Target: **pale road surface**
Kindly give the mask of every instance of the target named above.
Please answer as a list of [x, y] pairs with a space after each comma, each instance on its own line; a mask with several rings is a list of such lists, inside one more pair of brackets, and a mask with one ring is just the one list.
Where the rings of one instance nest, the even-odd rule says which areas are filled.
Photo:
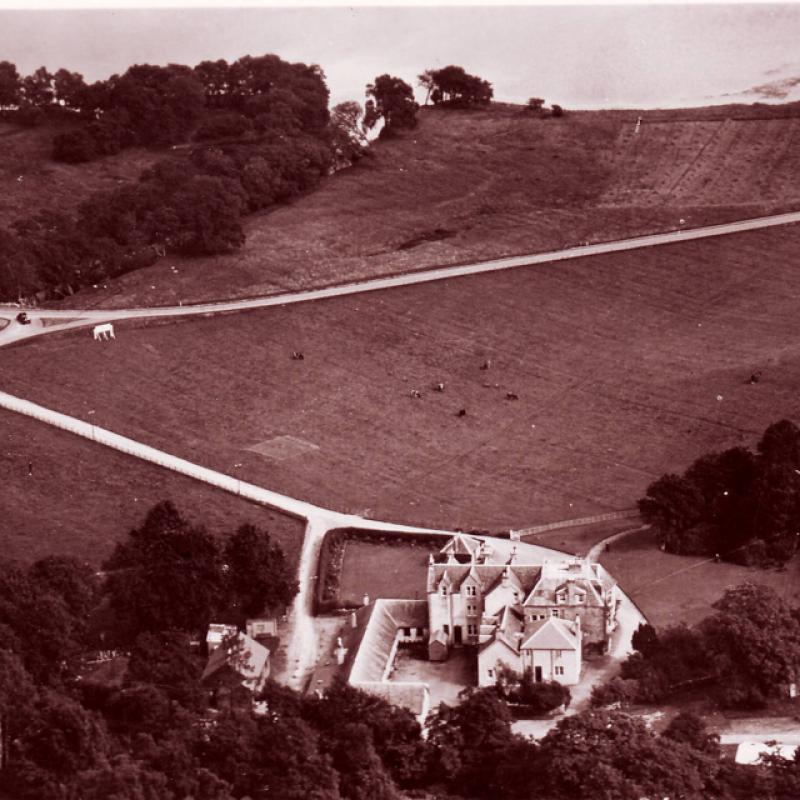
[[[84, 327], [102, 322], [115, 321], [126, 319], [163, 318], [229, 312], [278, 306], [349, 295], [545, 263], [669, 244], [800, 222], [800, 211], [710, 226], [650, 235], [615, 241], [569, 248], [563, 250], [497, 259], [473, 264], [427, 269], [405, 274], [283, 294], [247, 299], [177, 306], [120, 310], [50, 310], [26, 309], [33, 324], [22, 326], [14, 320], [19, 308], [0, 305], [0, 319], [11, 323], [0, 331], [0, 345], [46, 333]], [[43, 325], [42, 318], [50, 320], [65, 319], [63, 323]]]
[[[7, 322], [0, 332], [0, 346], [49, 333], [125, 319], [162, 318], [232, 312], [312, 301], [539, 264], [693, 240], [800, 222], [800, 212], [783, 214], [706, 227], [645, 236], [624, 240], [570, 248], [559, 251], [498, 259], [474, 264], [437, 268], [401, 275], [266, 297], [172, 307], [119, 310], [51, 310], [25, 309], [32, 323], [24, 326], [15, 320], [20, 308], [0, 305], [0, 322]], [[313, 574], [320, 545], [325, 532], [332, 527], [352, 525], [387, 531], [427, 531], [340, 514], [271, 492], [270, 499], [257, 501], [306, 519], [308, 524], [302, 552], [298, 577], [300, 590], [293, 606], [290, 640], [287, 650], [288, 671], [295, 686], [315, 661], [315, 637], [311, 611]], [[18, 406], [28, 402], [0, 392], [3, 406], [19, 413], [26, 413], [50, 424], [57, 424], [53, 418], [58, 417], [76, 423], [81, 422], [44, 408], [44, 414], [32, 414]], [[618, 637], [620, 654], [629, 648], [630, 639], [623, 629], [632, 633], [640, 620], [639, 612], [624, 598], [631, 607], [623, 612]], [[192, 467], [197, 466], [134, 442], [136, 446], [131, 455], [143, 457], [141, 451], [148, 450], [147, 460], [152, 461], [155, 454]], [[210, 478], [213, 471], [203, 470]], [[579, 700], [572, 708], [584, 703]]]

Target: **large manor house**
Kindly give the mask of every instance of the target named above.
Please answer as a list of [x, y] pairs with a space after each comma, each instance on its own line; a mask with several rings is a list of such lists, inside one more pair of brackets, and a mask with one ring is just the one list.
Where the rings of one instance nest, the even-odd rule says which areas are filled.
[[482, 687], [496, 682], [498, 665], [502, 664], [520, 674], [530, 668], [535, 681], [549, 680], [571, 685], [580, 681], [583, 648], [605, 652], [616, 622], [617, 600], [616, 584], [599, 564], [578, 559], [534, 564], [518, 555], [516, 545], [512, 545], [510, 554], [499, 556], [488, 542], [458, 533], [430, 560], [427, 579], [428, 627], [428, 655], [432, 661], [445, 660], [451, 648], [463, 645], [477, 645], [478, 682]]
[[[411, 644], [426, 646], [429, 661], [440, 662], [448, 659], [454, 649], [475, 651], [479, 686], [494, 685], [503, 666], [521, 674], [529, 668], [534, 680], [574, 685], [580, 681], [583, 655], [586, 651], [607, 652], [616, 621], [619, 596], [616, 584], [601, 565], [577, 558], [555, 561], [533, 559], [534, 548], [508, 540], [488, 540], [460, 533], [450, 538], [439, 552], [430, 555], [427, 572], [426, 600], [374, 599], [352, 615], [351, 624], [340, 639], [336, 657], [351, 684], [411, 710], [423, 721], [431, 704], [427, 684], [420, 680], [405, 682], [392, 679], [397, 648]], [[321, 689], [324, 680], [314, 681]]]

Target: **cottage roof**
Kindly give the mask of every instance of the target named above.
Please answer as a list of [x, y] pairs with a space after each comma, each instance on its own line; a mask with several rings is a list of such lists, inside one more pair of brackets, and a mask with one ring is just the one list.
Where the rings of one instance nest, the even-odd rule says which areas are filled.
[[577, 649], [580, 643], [580, 633], [579, 625], [574, 622], [550, 616], [547, 620], [530, 623], [526, 626], [524, 638], [520, 649], [531, 650], [572, 650]]
[[357, 682], [380, 681], [387, 665], [398, 629], [405, 627], [428, 627], [427, 602], [423, 600], [394, 600], [378, 599], [373, 604], [354, 658], [350, 668], [349, 681]]
[[245, 681], [257, 680], [264, 673], [269, 655], [269, 649], [240, 631], [237, 636], [227, 638], [211, 653], [200, 681], [204, 681], [226, 667], [239, 674]]
[[399, 706], [408, 710], [416, 716], [420, 716], [426, 709], [427, 685], [423, 683], [401, 682], [370, 682], [358, 684], [359, 688], [383, 699], [393, 705]]

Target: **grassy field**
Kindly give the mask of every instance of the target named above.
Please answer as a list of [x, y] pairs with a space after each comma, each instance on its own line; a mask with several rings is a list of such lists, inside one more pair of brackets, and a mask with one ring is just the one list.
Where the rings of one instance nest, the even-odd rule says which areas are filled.
[[[2, 388], [204, 464], [320, 505], [418, 524], [499, 530], [631, 507], [649, 483], [668, 470], [681, 470], [707, 449], [754, 444], [767, 424], [796, 412], [800, 370], [798, 299], [800, 292], [800, 225], [642, 251], [602, 256], [284, 308], [163, 325], [120, 324], [116, 342], [97, 344], [87, 332], [55, 336], [0, 351]], [[763, 373], [757, 386], [746, 380], [756, 368]], [[305, 352], [303, 362], [290, 359], [293, 349]], [[519, 394], [519, 401], [506, 400], [507, 390]], [[442, 380], [445, 392], [432, 391]]]
[[183, 476], [159, 468], [30, 419], [2, 410], [0, 414], [0, 475], [2, 479], [2, 516], [0, 520], [0, 551], [4, 560], [16, 560], [27, 563], [50, 554], [70, 555], [98, 566], [110, 553], [115, 543], [141, 523], [147, 510], [160, 500], [171, 499], [184, 516], [216, 533], [226, 534], [245, 522], [266, 528], [294, 562], [298, 557], [304, 531], [303, 522], [247, 502]]
[[643, 523], [635, 518], [630, 519], [611, 520], [595, 523], [567, 527], [521, 537], [526, 542], [552, 548], [577, 555], [585, 556], [590, 548], [599, 541], [618, 533], [638, 527]]
[[371, 598], [399, 598], [424, 599], [426, 595], [426, 579], [429, 553], [433, 552], [430, 546], [417, 546], [412, 541], [394, 545], [372, 542], [351, 540], [346, 542], [340, 584], [340, 602], [345, 607], [361, 605], [365, 592]]
[[69, 213], [93, 191], [112, 189], [120, 184], [137, 178], [141, 171], [163, 156], [160, 152], [133, 148], [117, 156], [110, 156], [87, 164], [73, 165], [56, 162], [51, 159], [53, 136], [60, 132], [72, 129], [76, 125], [68, 120], [52, 120], [40, 126], [29, 128], [0, 121], [0, 227], [5, 227], [16, 220], [34, 215], [39, 209], [49, 209]]
[[800, 605], [800, 559], [795, 559], [782, 570], [749, 568], [694, 556], [677, 556], [661, 552], [657, 547], [652, 532], [640, 532], [614, 542], [611, 553], [604, 553], [600, 560], [655, 627], [662, 627], [683, 622], [692, 625], [714, 612], [711, 605], [721, 597], [725, 589], [747, 582], [768, 585], [792, 604]]
[[[670, 111], [576, 112], [559, 119], [531, 117], [512, 105], [480, 111], [422, 110], [417, 129], [373, 146], [373, 157], [326, 180], [316, 192], [246, 221], [247, 243], [236, 255], [201, 259], [163, 258], [157, 265], [110, 282], [108, 290], [89, 290], [64, 302], [71, 305], [165, 304], [261, 294], [438, 265], [472, 261], [511, 254], [558, 249], [583, 242], [624, 238], [644, 233], [720, 222], [800, 207], [800, 118], [753, 119], [754, 108], [694, 109]], [[138, 160], [156, 156], [139, 153], [74, 169], [39, 161], [39, 170], [57, 170], [56, 193], [62, 171], [75, 170], [77, 197], [94, 182], [123, 169], [127, 177], [138, 171]], [[39, 183], [32, 198], [12, 200], [23, 190], [9, 183], [9, 202], [28, 202], [45, 195]], [[768, 114], [798, 114], [794, 106], [769, 110]], [[641, 131], [634, 135], [635, 120], [643, 116]]]

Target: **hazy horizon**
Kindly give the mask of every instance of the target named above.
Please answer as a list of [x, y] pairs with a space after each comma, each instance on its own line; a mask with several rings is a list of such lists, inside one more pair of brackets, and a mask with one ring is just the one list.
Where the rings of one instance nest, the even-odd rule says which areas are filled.
[[738, 5], [674, 6], [405, 7], [190, 9], [141, 9], [0, 11], [0, 60], [12, 61], [24, 75], [43, 65], [54, 71], [62, 67], [82, 73], [89, 81], [104, 79], [137, 63], [194, 65], [203, 60], [275, 53], [286, 60], [320, 64], [327, 77], [332, 104], [349, 99], [363, 101], [365, 84], [386, 71], [416, 86], [417, 75], [425, 69], [455, 63], [493, 83], [496, 100], [519, 103], [534, 95], [570, 108], [661, 107], [729, 102], [778, 101], [800, 98], [800, 5]]

